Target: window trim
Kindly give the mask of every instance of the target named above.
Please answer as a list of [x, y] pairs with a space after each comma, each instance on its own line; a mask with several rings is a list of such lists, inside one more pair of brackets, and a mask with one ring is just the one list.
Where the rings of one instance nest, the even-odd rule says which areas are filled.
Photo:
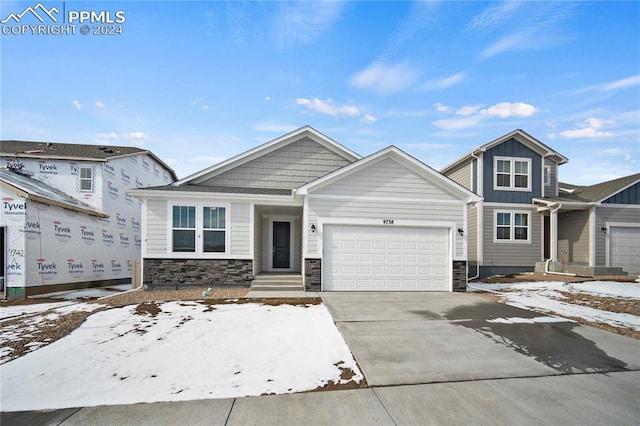
[[[186, 200], [176, 200], [178, 201], [168, 203], [168, 213], [167, 222], [169, 231], [167, 237], [167, 253], [173, 256], [186, 257], [198, 256], [200, 258], [218, 258], [227, 257], [230, 253], [230, 234], [231, 230], [230, 221], [230, 204], [221, 202], [194, 202]], [[195, 251], [191, 252], [178, 252], [174, 251], [173, 231], [178, 228], [173, 228], [173, 207], [182, 206], [195, 207]], [[225, 228], [209, 229], [204, 228], [203, 211], [205, 207], [225, 208]], [[225, 252], [210, 252], [204, 251], [203, 242], [204, 244], [204, 231], [220, 231], [225, 231]]]
[[[93, 193], [94, 191], [94, 175], [95, 175], [93, 167], [84, 167], [80, 166], [78, 170], [78, 188], [79, 192], [86, 193]], [[90, 181], [91, 185], [91, 189], [82, 189], [82, 182], [84, 181]], [[82, 175], [82, 170], [90, 170], [91, 172], [91, 177], [89, 178], [83, 178]]]
[[[506, 243], [529, 244], [531, 243], [532, 227], [532, 216], [531, 211], [523, 210], [508, 210], [496, 209], [493, 213], [493, 226], [492, 230], [493, 234], [493, 243]], [[516, 229], [515, 218], [515, 214], [525, 214], [527, 217], [527, 239], [515, 239], [515, 227]], [[509, 214], [510, 219], [509, 228], [509, 239], [497, 239], [498, 219], [498, 214]]]
[[[493, 189], [497, 191], [510, 191], [531, 192], [532, 180], [532, 158], [517, 157], [495, 156], [493, 163]], [[498, 180], [498, 166], [497, 168], [498, 161], [508, 161], [510, 165], [510, 169], [509, 173], [510, 179], [510, 187], [502, 186], [498, 186], [497, 182]], [[523, 162], [527, 164], [527, 187], [515, 187], [515, 176], [523, 176], [523, 174], [515, 172], [515, 166], [516, 162]]]

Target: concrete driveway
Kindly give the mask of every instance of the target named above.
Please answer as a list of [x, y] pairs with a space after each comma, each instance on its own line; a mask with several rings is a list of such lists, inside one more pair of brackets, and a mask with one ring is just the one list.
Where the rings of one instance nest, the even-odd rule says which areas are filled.
[[640, 369], [640, 341], [571, 322], [552, 318], [533, 312], [490, 301], [473, 295], [461, 293], [322, 293], [322, 298], [362, 369], [370, 386], [381, 386], [438, 383], [525, 377], [539, 377], [570, 374], [622, 372]]

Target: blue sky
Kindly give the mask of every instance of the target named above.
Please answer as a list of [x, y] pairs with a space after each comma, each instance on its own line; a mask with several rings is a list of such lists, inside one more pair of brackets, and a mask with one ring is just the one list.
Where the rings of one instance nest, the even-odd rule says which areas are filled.
[[[1, 35], [1, 139], [10, 139], [140, 146], [156, 153], [183, 177], [307, 124], [364, 156], [393, 144], [438, 170], [474, 148], [520, 127], [570, 159], [560, 170], [560, 180], [577, 184], [591, 184], [640, 171], [640, 2], [223, 2], [113, 1], [105, 2], [41, 1], [48, 9], [126, 12], [121, 35]], [[0, 20], [38, 2], [1, 1]], [[38, 23], [31, 15], [19, 23]]]

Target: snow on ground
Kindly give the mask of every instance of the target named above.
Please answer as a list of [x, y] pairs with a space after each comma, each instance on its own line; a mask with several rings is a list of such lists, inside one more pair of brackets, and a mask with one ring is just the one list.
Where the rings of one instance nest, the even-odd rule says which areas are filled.
[[517, 307], [545, 312], [552, 312], [562, 316], [581, 318], [588, 321], [602, 323], [617, 327], [625, 327], [640, 331], [640, 316], [623, 313], [616, 313], [574, 304], [564, 301], [566, 297], [559, 292], [578, 293], [607, 298], [640, 299], [640, 283], [592, 281], [581, 283], [545, 282], [493, 283], [477, 283], [469, 284], [469, 291], [489, 291], [499, 293], [505, 303]]
[[50, 309], [69, 305], [75, 303], [68, 301], [66, 302], [60, 302], [46, 303], [27, 305], [8, 306], [0, 308], [0, 320], [4, 319], [23, 315], [27, 315], [39, 313], [46, 311]]
[[[105, 310], [91, 315], [80, 327], [64, 338], [36, 351], [0, 366], [0, 386], [3, 390], [1, 397], [2, 411], [12, 411], [56, 408], [234, 397], [275, 393], [279, 394], [311, 390], [331, 383], [360, 382], [363, 378], [347, 346], [324, 305], [293, 306], [289, 305], [271, 306], [254, 303], [242, 304], [208, 305], [197, 302], [166, 302], [158, 305], [162, 311], [155, 316], [136, 313], [136, 306]], [[353, 377], [346, 373], [350, 370], [355, 373]]]

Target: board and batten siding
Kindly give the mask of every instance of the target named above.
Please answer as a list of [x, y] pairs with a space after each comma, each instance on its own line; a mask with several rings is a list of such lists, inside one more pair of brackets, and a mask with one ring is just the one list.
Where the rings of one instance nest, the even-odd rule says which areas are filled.
[[472, 191], [471, 182], [471, 163], [472, 162], [468, 161], [460, 165], [459, 165], [450, 171], [446, 173], [446, 176], [468, 189]]
[[[542, 216], [537, 212], [535, 208], [526, 208], [522, 206], [486, 206], [485, 204], [483, 214], [483, 265], [488, 266], [529, 266], [533, 267], [536, 261], [541, 261], [542, 253], [541, 249], [542, 239]], [[494, 243], [494, 218], [496, 210], [501, 211], [530, 211], [531, 224], [529, 229], [530, 233], [530, 242], [506, 242]]]
[[637, 205], [640, 204], [640, 183], [636, 183], [628, 188], [603, 201], [603, 203], [608, 204], [633, 204]]
[[334, 183], [325, 186], [313, 192], [313, 194], [356, 197], [373, 197], [430, 200], [457, 200], [452, 194], [433, 184], [428, 182], [391, 158], [386, 158], [346, 177]]
[[589, 210], [574, 211], [560, 212], [558, 216], [558, 260], [563, 259], [568, 262], [579, 262], [588, 264], [589, 260]]
[[[467, 207], [461, 202], [457, 204], [441, 203], [422, 203], [409, 201], [384, 203], [379, 201], [372, 201], [352, 199], [339, 199], [315, 198], [311, 196], [308, 203], [309, 208], [308, 213], [309, 224], [317, 224], [324, 219], [332, 218], [349, 219], [378, 219], [382, 225], [383, 219], [393, 219], [400, 227], [402, 220], [433, 222], [441, 222], [445, 221], [455, 222], [456, 227], [462, 227], [464, 219], [463, 210]], [[308, 255], [318, 255], [318, 240], [319, 232], [314, 233], [308, 233]], [[464, 255], [464, 243], [462, 237], [455, 233], [457, 252], [453, 255], [457, 259], [462, 259]]]
[[[523, 144], [512, 138], [488, 150], [484, 154], [484, 160], [483, 183], [484, 188], [483, 196], [485, 202], [530, 204], [533, 198], [542, 196], [541, 163], [542, 159], [540, 155]], [[531, 191], [494, 190], [494, 156], [503, 157], [512, 157], [527, 158], [531, 159], [531, 169], [530, 173], [531, 183]]]
[[199, 183], [200, 185], [287, 189], [293, 189], [334, 171], [350, 163], [350, 161], [309, 138], [303, 138], [253, 160]]
[[168, 211], [168, 204], [166, 200], [158, 200], [150, 199], [146, 201], [146, 254], [164, 254], [168, 253], [167, 247]]
[[610, 207], [597, 207], [596, 210], [595, 236], [596, 234], [595, 249], [595, 260], [596, 266], [606, 266], [606, 255], [607, 235], [602, 232], [601, 228], [606, 226], [606, 222], [623, 223], [629, 223], [636, 224], [640, 223], [640, 208], [634, 207]]

